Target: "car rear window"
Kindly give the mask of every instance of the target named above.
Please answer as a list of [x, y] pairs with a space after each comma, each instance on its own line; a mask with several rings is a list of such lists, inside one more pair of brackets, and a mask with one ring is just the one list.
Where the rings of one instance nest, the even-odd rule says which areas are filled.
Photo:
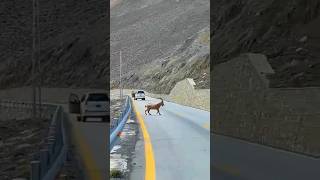
[[144, 91], [139, 91], [136, 93], [143, 93], [144, 95]]
[[93, 94], [89, 94], [88, 99], [86, 100], [91, 101], [109, 101], [109, 99], [107, 95], [107, 94], [100, 93], [97, 93]]

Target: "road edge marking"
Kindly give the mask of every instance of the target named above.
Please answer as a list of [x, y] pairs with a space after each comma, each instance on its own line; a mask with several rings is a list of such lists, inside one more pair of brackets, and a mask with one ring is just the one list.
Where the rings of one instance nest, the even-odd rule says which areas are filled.
[[130, 100], [132, 101], [132, 106], [137, 118], [141, 128], [144, 140], [145, 166], [145, 180], [155, 180], [156, 178], [155, 173], [156, 175], [155, 167], [155, 163], [153, 150], [150, 136], [145, 125], [143, 118], [140, 113], [137, 109], [134, 101]]
[[78, 146], [80, 157], [82, 160], [84, 164], [84, 167], [90, 180], [103, 180], [102, 175], [93, 159], [93, 154], [90, 148], [86, 142], [84, 141], [86, 141], [83, 135], [81, 135], [81, 133], [78, 128], [79, 125], [75, 123], [72, 123], [73, 127], [73, 133], [75, 141]]
[[205, 129], [210, 130], [210, 121], [205, 123], [204, 122], [203, 126]]

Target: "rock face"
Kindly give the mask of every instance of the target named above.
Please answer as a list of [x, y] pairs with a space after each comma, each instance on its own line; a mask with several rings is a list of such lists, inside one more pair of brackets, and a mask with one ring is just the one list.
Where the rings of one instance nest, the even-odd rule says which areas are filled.
[[280, 1], [274, 0], [262, 0], [258, 1], [252, 0], [237, 0], [233, 1], [227, 0], [214, 0], [210, 2], [213, 8], [211, 11], [211, 27], [212, 57], [214, 65], [231, 59], [242, 53], [252, 52], [265, 54], [276, 73], [270, 77], [272, 87], [295, 87], [316, 86], [320, 86], [320, 64], [319, 60], [320, 54], [319, 50], [320, 44], [320, 19], [319, 15], [320, 5], [320, 1], [316, 0], [284, 0]]
[[[106, 88], [109, 75], [108, 48], [109, 34], [107, 9], [109, 1], [73, 0], [59, 0], [55, 1], [39, 0], [40, 14], [40, 36], [41, 52], [40, 54], [42, 74], [42, 78], [44, 86], [75, 87], [101, 87]], [[0, 88], [16, 87], [30, 84], [31, 78], [32, 30], [32, 1], [24, 0], [5, 0], [0, 3], [0, 69]]]

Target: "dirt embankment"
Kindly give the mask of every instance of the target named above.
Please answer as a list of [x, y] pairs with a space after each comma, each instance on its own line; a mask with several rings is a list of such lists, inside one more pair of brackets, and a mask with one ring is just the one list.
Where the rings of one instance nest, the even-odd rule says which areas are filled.
[[252, 0], [237, 0], [233, 1], [225, 0], [213, 0], [211, 3], [213, 8], [211, 11], [211, 30], [212, 54], [213, 64], [217, 64], [226, 61], [243, 53], [251, 52], [260, 53], [267, 55], [268, 59], [276, 73], [270, 77], [272, 87], [293, 87], [320, 86], [320, 63], [319, 59], [320, 55], [320, 13], [320, 1], [316, 0], [280, 0], [262, 0], [258, 1]]
[[[43, 145], [43, 141], [42, 137], [46, 135], [48, 129], [49, 119], [38, 120], [34, 120], [24, 114], [18, 117], [14, 114], [18, 114], [16, 110], [12, 110], [5, 109], [1, 106], [0, 113], [1, 117], [0, 122], [0, 176], [2, 180], [10, 180], [14, 178], [30, 178], [30, 162], [35, 154], [38, 153], [40, 149]], [[12, 114], [9, 118], [7, 114]]]

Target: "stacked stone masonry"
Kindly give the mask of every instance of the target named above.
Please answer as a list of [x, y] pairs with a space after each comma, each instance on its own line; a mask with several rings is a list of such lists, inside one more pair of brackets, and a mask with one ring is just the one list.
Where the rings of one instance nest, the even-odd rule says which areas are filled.
[[[212, 80], [213, 89], [211, 110], [213, 113], [213, 131], [216, 133], [238, 138], [257, 143], [291, 151], [318, 157], [320, 154], [320, 145], [317, 138], [320, 137], [320, 88], [269, 88], [267, 76], [270, 72], [267, 60], [264, 55], [256, 54], [244, 54], [228, 62], [214, 66]], [[258, 68], [253, 64], [258, 63], [266, 65], [265, 70], [263, 66]]]

